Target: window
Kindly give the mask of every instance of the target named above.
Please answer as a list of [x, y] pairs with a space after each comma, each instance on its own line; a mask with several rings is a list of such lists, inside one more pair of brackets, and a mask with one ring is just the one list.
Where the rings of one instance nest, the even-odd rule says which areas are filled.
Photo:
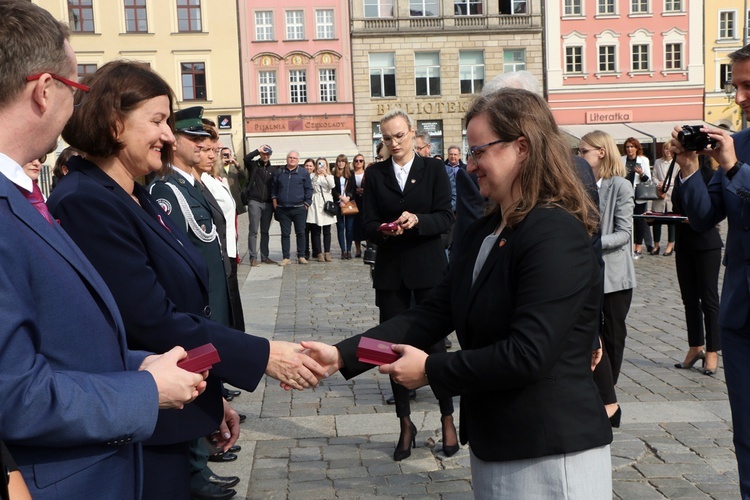
[[632, 71], [649, 71], [649, 57], [648, 55], [649, 49], [648, 45], [642, 44], [632, 45]]
[[719, 11], [719, 39], [734, 39], [736, 34], [735, 23], [735, 11]]
[[598, 67], [600, 72], [616, 72], [615, 51], [616, 47], [613, 45], [603, 45], [598, 48], [599, 63]]
[[682, 69], [682, 44], [678, 43], [667, 43], [665, 47], [665, 70], [678, 70]]
[[75, 32], [94, 33], [94, 28], [93, 11], [92, 0], [68, 0], [69, 27], [71, 31]]
[[306, 70], [291, 70], [289, 74], [290, 103], [307, 103], [307, 95]]
[[177, 0], [178, 32], [198, 32], [202, 31], [201, 12], [201, 0]]
[[189, 62], [181, 64], [182, 86], [183, 100], [206, 100], [206, 87], [205, 64], [196, 62]]
[[393, 17], [393, 10], [394, 0], [364, 0], [364, 14], [365, 18], [377, 18], [382, 17], [389, 18]]
[[439, 15], [439, 0], [410, 0], [410, 16], [415, 17], [434, 17]]
[[260, 71], [259, 76], [260, 104], [277, 104], [276, 81], [276, 71]]
[[583, 74], [583, 47], [579, 46], [571, 46], [565, 48], [565, 72], [568, 74]]
[[649, 0], [631, 0], [631, 13], [636, 14], [644, 14], [649, 13]]
[[525, 70], [526, 68], [525, 49], [511, 49], [513, 50], [506, 49], [504, 51], [503, 72], [505, 73]]
[[255, 13], [255, 19], [256, 41], [271, 41], [274, 39], [273, 24], [273, 11], [259, 11]]
[[146, 5], [145, 0], [124, 0], [126, 28], [126, 32], [131, 33], [144, 33], [148, 31]]
[[528, 12], [527, 0], [500, 0], [499, 7], [499, 13], [505, 15], [514, 15], [527, 14]]
[[304, 38], [303, 11], [295, 10], [295, 11], [286, 11], [286, 36], [287, 40], [303, 40]]
[[597, 8], [597, 13], [600, 15], [612, 15], [616, 14], [615, 5], [615, 0], [597, 0], [598, 7]]
[[724, 86], [727, 81], [731, 83], [732, 77], [732, 64], [721, 64], [719, 70], [720, 79], [719, 83], [719, 87], [723, 90]]
[[480, 92], [483, 87], [485, 74], [485, 69], [483, 51], [459, 51], [459, 68], [460, 90], [460, 94], [472, 94]]
[[443, 141], [443, 124], [442, 120], [421, 120], [417, 122], [417, 130], [423, 130], [428, 132], [430, 136], [431, 154], [442, 154], [444, 146]]
[[86, 75], [94, 73], [97, 69], [97, 64], [77, 64], [77, 72], [79, 81]]
[[582, 0], [564, 0], [564, 15], [569, 16], [578, 16], [582, 15]]
[[336, 74], [336, 69], [319, 69], [320, 100], [322, 102], [337, 102]]
[[371, 53], [369, 56], [369, 71], [370, 77], [371, 97], [391, 97], [396, 96], [395, 69], [395, 53]]
[[482, 4], [482, 0], [454, 0], [454, 15], [480, 15], [483, 13]]
[[682, 8], [682, 0], [665, 0], [665, 3], [664, 8], [665, 12], [681, 12]]
[[438, 52], [419, 52], [415, 54], [415, 74], [416, 96], [427, 96], [440, 95], [440, 61]]
[[325, 10], [316, 10], [316, 39], [334, 39], [334, 11], [330, 8]]

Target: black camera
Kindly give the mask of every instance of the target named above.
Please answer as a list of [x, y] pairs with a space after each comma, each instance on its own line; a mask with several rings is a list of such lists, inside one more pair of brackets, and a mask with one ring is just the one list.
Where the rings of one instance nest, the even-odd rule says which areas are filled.
[[709, 146], [714, 147], [718, 141], [709, 137], [707, 133], [701, 131], [701, 125], [684, 125], [681, 132], [678, 133], [678, 141], [689, 151], [703, 151]]

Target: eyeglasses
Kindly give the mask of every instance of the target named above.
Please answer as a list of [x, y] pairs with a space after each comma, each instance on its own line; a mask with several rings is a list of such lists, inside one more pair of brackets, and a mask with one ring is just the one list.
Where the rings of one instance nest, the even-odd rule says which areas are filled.
[[578, 153], [579, 156], [583, 156], [588, 153], [592, 151], [596, 151], [602, 148], [593, 148], [591, 149], [579, 148]]
[[286, 158], [289, 160], [299, 160], [299, 157], [289, 156]]
[[420, 151], [425, 148], [427, 148], [431, 146], [431, 144], [424, 144], [424, 145], [416, 147], [415, 149], [418, 151]]
[[86, 93], [90, 92], [90, 87], [86, 85], [76, 82], [55, 74], [51, 73], [39, 73], [26, 77], [27, 82], [38, 80], [45, 74], [49, 74], [51, 78], [52, 78], [68, 86], [79, 90], [83, 92], [82, 97], [79, 102], [73, 104], [75, 108], [81, 105], [85, 99]]
[[469, 155], [474, 163], [477, 164], [479, 160], [487, 148], [491, 146], [499, 143], [503, 143], [512, 142], [517, 139], [507, 140], [500, 139], [486, 144], [476, 146], [469, 148]]
[[393, 143], [400, 144], [406, 137], [409, 133], [411, 131], [406, 131], [408, 132], [401, 132], [392, 136], [384, 136], [382, 137], [382, 141], [387, 144]]
[[378, 161], [382, 161], [384, 159], [383, 156], [378, 155], [378, 156], [375, 157], [375, 160]]
[[364, 159], [354, 159], [353, 162], [356, 163], [364, 163]]

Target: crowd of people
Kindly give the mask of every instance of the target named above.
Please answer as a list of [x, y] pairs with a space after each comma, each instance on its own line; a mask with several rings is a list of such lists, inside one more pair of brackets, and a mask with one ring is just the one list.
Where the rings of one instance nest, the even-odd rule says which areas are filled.
[[[626, 321], [637, 285], [634, 261], [646, 254], [659, 255], [662, 224], [648, 230], [649, 213], [666, 212], [688, 216], [656, 219], [667, 226], [666, 257], [675, 253], [677, 274], [684, 305], [689, 349], [677, 369], [693, 368], [700, 360], [703, 374], [716, 374], [722, 344], [743, 498], [750, 496], [750, 439], [747, 361], [750, 357], [746, 234], [750, 176], [748, 134], [701, 128], [714, 144], [698, 152], [684, 147], [677, 128], [653, 169], [636, 138], [626, 139], [622, 154], [610, 135], [596, 129], [583, 136], [574, 157], [537, 85], [527, 73], [510, 74], [489, 83], [466, 112], [467, 155], [451, 144], [445, 161], [432, 156], [430, 137], [400, 108], [381, 117], [382, 140], [370, 165], [363, 155], [303, 159], [296, 150], [286, 151], [283, 165], [272, 165], [273, 148], [265, 143], [239, 161], [199, 106], [175, 111], [174, 92], [147, 64], [113, 60], [78, 82], [75, 56], [65, 27], [36, 5], [20, 0], [0, 0], [0, 84], [0, 216], [0, 312], [0, 389], [6, 403], [0, 413], [0, 461], [10, 471], [0, 493], [5, 498], [232, 498], [238, 478], [216, 476], [208, 466], [209, 459], [232, 460], [241, 418], [228, 403], [239, 393], [223, 387], [223, 382], [252, 391], [266, 374], [288, 389], [304, 390], [339, 371], [348, 379], [374, 367], [357, 359], [357, 345], [363, 336], [391, 342], [398, 359], [378, 368], [389, 376], [401, 433], [392, 456], [397, 462], [410, 456], [418, 430], [409, 415], [415, 388], [429, 385], [440, 404], [443, 455], [450, 456], [469, 443], [473, 490], [476, 498], [608, 498], [612, 489], [610, 443], [623, 415], [616, 393], [627, 335]], [[372, 276], [380, 325], [331, 346], [317, 342], [287, 343], [247, 334], [238, 280], [238, 215], [249, 212], [249, 265], [331, 262], [334, 224], [342, 261], [361, 257], [365, 248], [377, 248]], [[55, 188], [46, 201], [36, 181], [45, 153], [53, 150], [60, 134], [70, 146], [55, 168]], [[738, 102], [750, 110], [750, 46], [731, 55]], [[213, 345], [222, 361], [196, 374], [179, 367], [187, 349]], [[716, 223], [730, 220], [724, 293], [719, 303], [718, 278], [723, 244]], [[269, 228], [274, 217], [281, 228], [282, 259], [275, 263], [269, 254]], [[634, 193], [654, 178], [659, 194], [650, 207]], [[448, 350], [444, 339], [455, 330], [461, 349]], [[460, 397], [460, 423], [454, 423], [453, 397]]]

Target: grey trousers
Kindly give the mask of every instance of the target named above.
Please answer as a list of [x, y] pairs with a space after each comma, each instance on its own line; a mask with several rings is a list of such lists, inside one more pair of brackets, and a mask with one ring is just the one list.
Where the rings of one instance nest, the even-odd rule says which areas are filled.
[[474, 495], [476, 499], [485, 500], [507, 499], [518, 500], [530, 499], [583, 500], [599, 500], [612, 498], [612, 483], [610, 445], [578, 452], [537, 458], [499, 462], [491, 462], [480, 460], [471, 451], [470, 462]]

